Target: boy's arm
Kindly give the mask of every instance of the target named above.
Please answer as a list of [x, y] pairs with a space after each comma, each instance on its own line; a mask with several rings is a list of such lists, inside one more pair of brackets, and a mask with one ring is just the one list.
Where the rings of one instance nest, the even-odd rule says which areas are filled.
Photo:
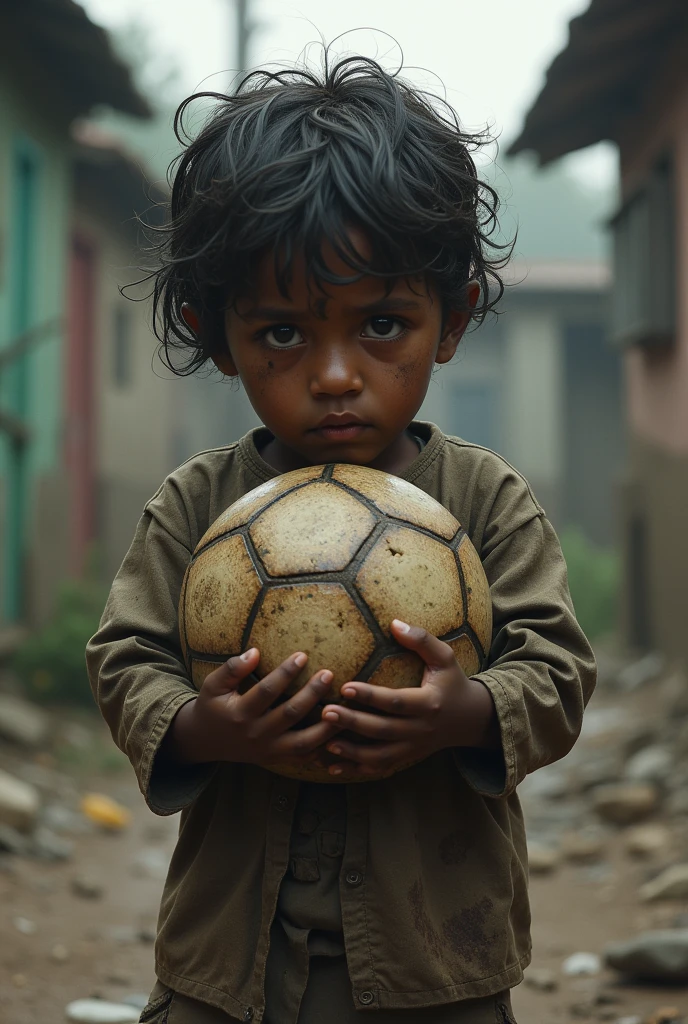
[[154, 770], [159, 747], [179, 709], [197, 695], [188, 680], [181, 653], [177, 623], [177, 607], [184, 573], [191, 556], [187, 547], [169, 533], [148, 509], [140, 521], [131, 547], [114, 582], [98, 631], [87, 646], [86, 659], [94, 696], [117, 744], [128, 756], [135, 770], [141, 791], [152, 809], [158, 813], [173, 813], [190, 802], [204, 786], [213, 773], [214, 766], [179, 766], [163, 773]]
[[487, 795], [503, 796], [511, 793], [527, 774], [566, 755], [580, 733], [584, 708], [594, 689], [596, 674], [594, 655], [574, 615], [568, 588], [566, 567], [558, 539], [548, 519], [538, 515], [501, 540], [487, 555], [483, 555], [483, 564], [490, 584], [493, 609], [493, 636], [488, 669], [474, 677], [488, 688], [496, 709], [501, 741], [501, 756], [486, 751], [462, 749], [456, 752], [459, 765], [475, 787]]

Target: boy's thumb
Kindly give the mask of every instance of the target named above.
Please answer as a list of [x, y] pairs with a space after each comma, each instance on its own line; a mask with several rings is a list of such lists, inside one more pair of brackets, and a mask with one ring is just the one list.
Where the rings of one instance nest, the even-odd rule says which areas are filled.
[[252, 648], [240, 655], [230, 658], [207, 676], [203, 684], [204, 687], [216, 693], [228, 693], [237, 689], [242, 681], [254, 671], [259, 661], [259, 653], [256, 648]]

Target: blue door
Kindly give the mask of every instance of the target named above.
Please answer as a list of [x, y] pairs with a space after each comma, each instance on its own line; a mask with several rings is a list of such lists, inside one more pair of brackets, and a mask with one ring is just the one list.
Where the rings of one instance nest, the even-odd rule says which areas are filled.
[[[18, 144], [14, 156], [12, 173], [11, 208], [13, 221], [10, 235], [9, 274], [10, 299], [9, 320], [10, 336], [5, 342], [10, 345], [31, 327], [36, 268], [35, 263], [39, 170], [37, 154], [26, 144]], [[28, 442], [12, 431], [6, 431], [4, 441], [6, 452], [6, 496], [2, 562], [4, 566], [2, 596], [4, 618], [11, 622], [20, 618], [23, 612], [28, 510]], [[26, 423], [30, 413], [29, 400], [30, 396], [29, 355], [25, 350], [4, 369], [2, 385], [2, 404], [18, 423]]]

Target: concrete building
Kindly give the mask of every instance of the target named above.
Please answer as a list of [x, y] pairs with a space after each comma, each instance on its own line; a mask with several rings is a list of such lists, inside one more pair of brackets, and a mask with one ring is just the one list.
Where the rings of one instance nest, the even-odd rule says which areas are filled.
[[499, 188], [509, 196], [503, 230], [507, 237], [518, 229], [514, 259], [505, 272], [507, 287], [496, 318], [490, 317], [479, 329], [466, 335], [452, 364], [439, 368], [420, 414], [437, 422], [445, 431], [496, 450], [525, 475], [556, 527], [578, 526], [592, 542], [610, 547], [614, 541], [613, 487], [625, 452], [621, 411], [621, 365], [618, 353], [609, 344], [609, 270], [601, 224], [606, 196], [584, 194], [574, 181], [557, 169], [539, 181], [537, 172], [526, 162], [506, 165], [506, 179]]
[[70, 505], [77, 485], [66, 450], [65, 428], [69, 403], [78, 399], [65, 365], [68, 346], [68, 274], [71, 250], [72, 149], [71, 122], [102, 103], [136, 116], [147, 116], [148, 106], [133, 86], [127, 70], [112, 52], [107, 37], [72, 0], [25, 0], [20, 4], [0, 4], [0, 322], [0, 625], [39, 617], [49, 605], [70, 551]]
[[621, 202], [611, 225], [615, 246], [613, 297], [613, 337], [624, 356], [626, 413], [629, 436], [629, 454], [624, 481], [619, 491], [619, 514], [624, 542], [624, 635], [629, 644], [642, 648], [654, 646], [688, 660], [688, 634], [685, 628], [685, 611], [688, 606], [688, 541], [685, 529], [688, 504], [688, 12], [684, 0], [593, 0], [588, 10], [570, 23], [569, 43], [550, 66], [545, 86], [527, 116], [523, 130], [511, 151], [533, 150], [543, 165], [602, 140], [612, 140], [620, 152]]

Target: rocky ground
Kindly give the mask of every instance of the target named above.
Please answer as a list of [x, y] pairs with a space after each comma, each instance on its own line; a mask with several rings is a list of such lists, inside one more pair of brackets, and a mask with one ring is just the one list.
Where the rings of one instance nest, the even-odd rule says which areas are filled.
[[[514, 1006], [519, 1024], [559, 1024], [566, 1021], [609, 1021], [618, 1024], [688, 1024], [688, 679], [653, 655], [636, 663], [601, 654], [601, 683], [589, 710], [582, 739], [567, 759], [535, 774], [522, 786], [531, 846], [534, 957], [524, 985], [515, 993]], [[137, 791], [130, 770], [93, 714], [41, 711], [14, 696], [11, 678], [0, 679], [0, 1021], [9, 1024], [58, 1024], [64, 1020], [133, 1022], [153, 982], [152, 945], [157, 905], [176, 829], [176, 819], [158, 819], [148, 812]]]

